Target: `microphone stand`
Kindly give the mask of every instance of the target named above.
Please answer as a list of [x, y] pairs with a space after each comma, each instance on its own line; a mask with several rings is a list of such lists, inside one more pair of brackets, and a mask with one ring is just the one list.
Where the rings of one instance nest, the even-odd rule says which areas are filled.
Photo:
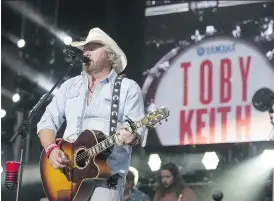
[[52, 93], [55, 88], [63, 81], [65, 77], [72, 69], [75, 65], [75, 59], [77, 59], [76, 56], [71, 56], [72, 60], [72, 61], [69, 68], [65, 74], [63, 76], [52, 88], [44, 97], [42, 97], [39, 101], [34, 107], [29, 116], [27, 120], [23, 121], [22, 123], [12, 137], [10, 141], [11, 143], [14, 142], [19, 135], [21, 136], [21, 143], [20, 160], [19, 164], [20, 163], [17, 182], [18, 184], [17, 186], [16, 201], [20, 200], [19, 199], [20, 191], [22, 180], [23, 165], [24, 159], [26, 142], [27, 134], [27, 128], [29, 124], [29, 123], [35, 115], [36, 113], [43, 105], [47, 100], [48, 98]]

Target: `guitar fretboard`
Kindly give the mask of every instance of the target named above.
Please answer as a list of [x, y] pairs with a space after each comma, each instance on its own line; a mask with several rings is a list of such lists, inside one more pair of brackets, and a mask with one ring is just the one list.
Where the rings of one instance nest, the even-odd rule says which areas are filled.
[[[101, 142], [94, 146], [89, 149], [88, 148], [89, 157], [91, 157], [95, 156], [104, 151], [108, 148], [114, 145], [115, 144], [119, 134], [119, 132], [118, 132], [107, 138]], [[133, 124], [134, 131], [135, 130], [139, 128], [143, 127], [142, 121], [138, 121]], [[127, 128], [129, 128], [128, 126]]]
[[89, 152], [89, 156], [92, 157], [97, 155], [105, 150], [115, 144], [115, 138], [118, 136], [117, 133], [116, 133], [105, 140], [92, 147], [88, 150]]

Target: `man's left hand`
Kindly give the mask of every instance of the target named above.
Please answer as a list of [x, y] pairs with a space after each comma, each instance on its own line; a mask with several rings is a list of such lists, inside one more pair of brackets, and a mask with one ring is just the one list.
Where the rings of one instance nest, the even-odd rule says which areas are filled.
[[119, 145], [118, 146], [128, 145], [130, 144], [136, 139], [137, 135], [136, 133], [132, 133], [124, 128], [122, 128], [119, 133], [121, 133], [118, 136], [118, 142], [115, 142]]

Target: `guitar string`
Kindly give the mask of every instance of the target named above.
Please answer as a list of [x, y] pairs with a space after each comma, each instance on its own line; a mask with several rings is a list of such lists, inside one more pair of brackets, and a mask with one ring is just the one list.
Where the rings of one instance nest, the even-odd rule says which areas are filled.
[[[99, 149], [99, 153], [100, 152], [100, 149], [99, 144], [102, 144], [109, 140], [111, 138], [116, 137], [114, 136], [120, 133], [118, 132], [116, 133], [112, 136], [111, 137], [106, 139], [101, 142], [90, 148], [86, 150], [77, 156], [76, 157], [76, 162], [77, 162], [85, 158], [86, 157], [90, 157], [89, 150], [91, 150], [93, 148], [95, 149], [95, 153], [96, 151], [95, 147], [96, 145]], [[137, 121], [135, 124], [134, 122], [134, 126], [136, 126], [138, 122], [140, 123], [142, 122], [141, 121]], [[106, 149], [110, 147], [110, 146], [107, 145], [106, 147], [107, 147]], [[126, 127], [126, 128], [130, 128], [128, 127], [130, 126]], [[113, 139], [114, 141], [116, 140], [114, 139]], [[98, 154], [98, 153], [96, 154], [97, 156]], [[141, 124], [139, 124], [141, 125], [143, 124]], [[111, 142], [110, 144], [112, 144]]]
[[[92, 147], [86, 150], [77, 156], [76, 157], [76, 162], [78, 162], [78, 161], [83, 159], [88, 156], [88, 157], [90, 156], [89, 151], [90, 150], [93, 148], [95, 149], [95, 153], [96, 151], [95, 147], [96, 145], [99, 149], [99, 152], [101, 151], [100, 148], [101, 149], [99, 145], [105, 144], [105, 142], [109, 140], [109, 139], [114, 137], [118, 134], [120, 133], [118, 132], [116, 133], [112, 136], [111, 137], [106, 139]], [[135, 127], [137, 125], [137, 122], [141, 122], [142, 121], [138, 121], [135, 123], [134, 124]], [[108, 148], [111, 147], [107, 145], [106, 147]], [[130, 128], [128, 127], [130, 126], [126, 127], [126, 128]], [[114, 139], [113, 139], [114, 141], [116, 140]], [[97, 152], [96, 156], [98, 154]], [[110, 144], [112, 144], [111, 142]]]
[[[101, 151], [100, 148], [101, 149], [99, 145], [99, 144], [103, 145], [101, 144], [106, 143], [104, 142], [110, 139], [108, 138], [103, 141], [88, 149], [83, 152], [77, 156], [76, 157], [76, 162], [77, 162], [87, 157], [91, 157], [90, 156], [89, 150], [94, 149], [95, 149], [95, 154], [96, 153], [95, 155], [92, 156], [94, 156], [98, 155], [100, 151]], [[96, 148], [95, 147], [97, 146], [99, 148], [99, 152], [97, 154], [96, 152]], [[108, 144], [106, 147], [105, 145], [106, 149], [110, 147]], [[110, 142], [109, 144], [111, 145], [112, 143]], [[119, 133], [114, 134], [116, 135]], [[114, 141], [116, 140], [114, 139], [113, 139]], [[104, 147], [103, 150], [105, 150]], [[111, 137], [112, 139], [112, 136]]]
[[[101, 149], [99, 145], [105, 144], [106, 149], [113, 145], [112, 140], [109, 144], [109, 145], [105, 143], [108, 141], [110, 140], [108, 139], [115, 138], [116, 135], [120, 133], [118, 132], [116, 133], [112, 136], [111, 137], [106, 139], [92, 147], [86, 150], [77, 156], [76, 157], [76, 162], [77, 162], [85, 158], [86, 157], [90, 157], [89, 149], [90, 151], [93, 147], [94, 148], [96, 153], [96, 147], [95, 149], [96, 145], [99, 149], [98, 153], [97, 153], [94, 155], [92, 156], [94, 156], [98, 155], [101, 151], [105, 150], [103, 147], [103, 150], [99, 150]], [[141, 124], [142, 126], [141, 121], [139, 121], [135, 123], [134, 126], [136, 126], [138, 122], [140, 122], [140, 126]], [[116, 139], [112, 139], [114, 143], [115, 140]], [[128, 127], [130, 126], [126, 127], [124, 128], [130, 128]], [[139, 125], [138, 129], [140, 127]]]

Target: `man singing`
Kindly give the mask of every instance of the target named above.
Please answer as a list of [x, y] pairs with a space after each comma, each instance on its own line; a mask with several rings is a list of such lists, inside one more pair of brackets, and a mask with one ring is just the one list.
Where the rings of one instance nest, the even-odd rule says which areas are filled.
[[[56, 146], [55, 136], [65, 119], [67, 124], [63, 137], [63, 140], [71, 142], [75, 141], [82, 132], [87, 129], [92, 130], [100, 130], [107, 136], [109, 135], [112, 92], [115, 79], [125, 68], [127, 64], [126, 56], [114, 40], [99, 28], [94, 28], [90, 30], [85, 41], [77, 42], [73, 42], [71, 46], [76, 47], [82, 50], [84, 55], [91, 61], [84, 63], [84, 71], [79, 75], [68, 80], [61, 85], [53, 99], [47, 107], [40, 121], [37, 126], [37, 132], [40, 138], [41, 143], [49, 157], [50, 164], [56, 169], [65, 167], [68, 161], [65, 156], [64, 152]], [[100, 182], [91, 198], [91, 201], [119, 201], [123, 199], [124, 178], [128, 171], [132, 149], [131, 146], [135, 145], [140, 142], [143, 136], [143, 129], [138, 129], [136, 132], [132, 133], [122, 128], [126, 120], [126, 116], [135, 121], [139, 120], [144, 117], [144, 104], [141, 90], [137, 83], [125, 77], [122, 81], [120, 92], [117, 131], [120, 129], [120, 134], [118, 138], [111, 154], [107, 159], [107, 163], [111, 170], [111, 175], [118, 177], [116, 186], [109, 186], [104, 182]]]

